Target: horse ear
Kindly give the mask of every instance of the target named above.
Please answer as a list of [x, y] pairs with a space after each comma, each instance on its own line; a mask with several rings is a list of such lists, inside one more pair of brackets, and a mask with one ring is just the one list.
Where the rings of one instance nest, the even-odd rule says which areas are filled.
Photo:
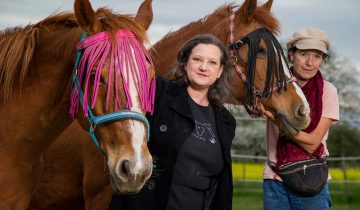
[[91, 34], [97, 32], [100, 25], [100, 23], [97, 19], [95, 15], [95, 13], [89, 1], [90, 0], [75, 0], [74, 6], [74, 10], [75, 16], [80, 27], [86, 32]]
[[142, 27], [147, 30], [149, 27], [153, 19], [152, 1], [153, 0], [145, 0], [141, 5], [138, 10], [137, 14], [135, 17], [135, 21], [141, 24]]
[[270, 11], [272, 6], [273, 0], [268, 0], [265, 4], [264, 3], [262, 7], [269, 11]]
[[240, 8], [239, 7], [238, 13], [239, 13], [241, 18], [245, 23], [249, 23], [251, 22], [253, 18], [253, 14], [256, 8], [257, 4], [257, 0], [246, 0]]

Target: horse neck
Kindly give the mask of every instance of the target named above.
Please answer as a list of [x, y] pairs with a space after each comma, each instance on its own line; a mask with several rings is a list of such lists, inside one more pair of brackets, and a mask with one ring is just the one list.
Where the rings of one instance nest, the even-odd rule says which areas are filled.
[[[71, 81], [74, 59], [76, 55], [75, 48], [76, 42], [74, 38], [69, 39], [69, 37], [80, 36], [80, 33], [73, 30], [59, 30], [51, 31], [41, 28], [38, 35], [38, 45], [35, 49], [27, 70], [27, 74], [20, 88], [14, 88], [12, 95], [0, 109], [1, 116], [5, 115], [6, 123], [8, 127], [5, 131], [8, 136], [5, 140], [10, 147], [15, 148], [14, 153], [18, 151], [21, 157], [31, 160], [40, 155], [71, 122], [71, 118], [68, 116]], [[0, 129], [4, 129], [1, 125]]]

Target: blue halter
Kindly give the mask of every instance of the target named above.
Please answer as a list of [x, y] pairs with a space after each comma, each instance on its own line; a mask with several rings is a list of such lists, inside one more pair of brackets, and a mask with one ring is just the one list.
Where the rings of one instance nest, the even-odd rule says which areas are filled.
[[[106, 155], [102, 149], [101, 150], [100, 144], [94, 133], [96, 126], [108, 122], [124, 119], [131, 119], [138, 120], [142, 122], [146, 125], [147, 133], [147, 141], [149, 141], [150, 135], [150, 126], [148, 121], [146, 117], [142, 114], [129, 110], [124, 110], [118, 111], [111, 113], [98, 116], [94, 116], [89, 106], [87, 106], [88, 111], [89, 115], [87, 118], [89, 122], [90, 126], [88, 131], [91, 137], [97, 148], [101, 151], [104, 156], [106, 156]], [[80, 84], [78, 76], [78, 70], [77, 72], [79, 62], [82, 55], [81, 51], [80, 49], [77, 53], [77, 57], [75, 63], [75, 71], [73, 77], [72, 84], [72, 88], [76, 88], [76, 90], [80, 91], [80, 102], [83, 106], [83, 92], [80, 86]], [[81, 40], [85, 39], [87, 34], [83, 33], [81, 37]]]

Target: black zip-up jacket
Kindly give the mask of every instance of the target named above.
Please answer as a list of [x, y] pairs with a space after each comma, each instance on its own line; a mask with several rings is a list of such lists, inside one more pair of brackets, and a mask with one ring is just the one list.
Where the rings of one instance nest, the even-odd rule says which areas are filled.
[[[195, 128], [195, 124], [187, 97], [186, 87], [179, 85], [175, 82], [166, 80], [157, 76], [155, 102], [155, 109], [153, 115], [147, 115], [151, 129], [151, 137], [148, 145], [154, 161], [154, 168], [152, 176], [146, 183], [142, 190], [136, 195], [124, 196], [113, 196], [109, 209], [126, 210], [172, 210], [166, 208], [167, 206], [174, 168], [178, 153], [183, 143], [191, 134]], [[232, 141], [234, 137], [236, 124], [234, 117], [223, 107], [219, 107], [213, 106], [216, 126], [219, 139], [224, 157], [224, 166], [219, 176], [218, 184], [215, 196], [211, 206], [211, 210], [231, 210], [232, 206], [232, 190], [233, 192], [231, 161], [231, 156], [230, 152]]]

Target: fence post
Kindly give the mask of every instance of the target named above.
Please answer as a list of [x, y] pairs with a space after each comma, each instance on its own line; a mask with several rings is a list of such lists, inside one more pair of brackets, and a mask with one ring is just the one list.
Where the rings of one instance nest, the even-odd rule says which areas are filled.
[[243, 177], [242, 186], [243, 190], [241, 191], [245, 192], [246, 190], [246, 161], [244, 158], [243, 165]]
[[348, 202], [349, 198], [348, 186], [347, 171], [346, 163], [344, 155], [342, 153], [342, 157], [341, 162], [343, 174], [344, 182], [344, 197], [346, 202]]

